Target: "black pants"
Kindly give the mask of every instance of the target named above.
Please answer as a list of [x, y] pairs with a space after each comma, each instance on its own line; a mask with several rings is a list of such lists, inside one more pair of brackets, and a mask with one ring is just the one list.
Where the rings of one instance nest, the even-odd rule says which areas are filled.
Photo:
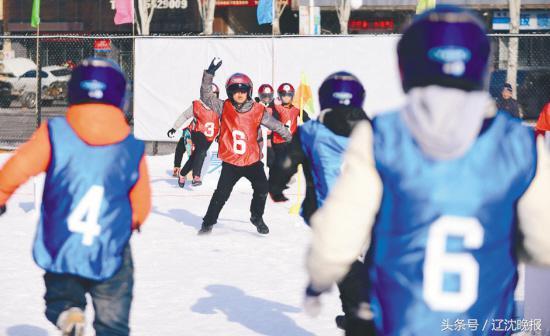
[[342, 306], [342, 309], [347, 318], [354, 316], [362, 298], [364, 276], [364, 264], [359, 261], [355, 261], [351, 266], [350, 270], [344, 278], [338, 283], [338, 287], [340, 294], [340, 298]]
[[123, 264], [114, 276], [104, 281], [99, 282], [68, 274], [58, 274], [47, 272], [44, 276], [46, 291], [44, 298], [46, 302], [46, 317], [55, 325], [61, 313], [72, 307], [78, 307], [85, 311], [86, 301], [86, 293], [90, 294], [94, 306], [95, 316], [93, 326], [97, 336], [129, 336], [129, 318], [133, 292], [134, 279], [132, 275], [134, 271], [130, 244], [124, 250]]
[[366, 269], [363, 263], [359, 261], [355, 261], [352, 265], [350, 270], [346, 276], [338, 283], [338, 287], [343, 311], [346, 317], [346, 336], [373, 336], [376, 334], [373, 320], [364, 320], [360, 318], [356, 314], [363, 297], [364, 286], [364, 282], [367, 277], [365, 273]]
[[[272, 151], [272, 161], [270, 167], [269, 165], [270, 168], [274, 167], [283, 167], [282, 161], [287, 157], [287, 152], [289, 147], [288, 143], [284, 143], [278, 144], [272, 143], [272, 147], [271, 145]], [[270, 169], [270, 180], [272, 175], [272, 170]]]
[[193, 177], [200, 177], [204, 161], [211, 143], [207, 140], [205, 135], [201, 132], [191, 132], [191, 136], [194, 147], [193, 152], [184, 166], [180, 171], [180, 175], [186, 176], [189, 171], [193, 170]]
[[177, 144], [177, 145], [174, 158], [174, 167], [181, 167], [181, 164], [183, 156], [186, 150], [186, 141], [185, 137], [181, 136], [179, 140]]
[[208, 225], [212, 225], [216, 224], [219, 214], [229, 197], [235, 184], [243, 177], [247, 179], [251, 182], [253, 190], [253, 196], [250, 208], [251, 216], [262, 217], [264, 213], [268, 191], [268, 182], [264, 170], [263, 162], [259, 161], [251, 165], [240, 167], [224, 162], [222, 165], [222, 171], [215, 191], [210, 202], [207, 212], [203, 219], [204, 224]]
[[347, 322], [345, 334], [347, 336], [376, 336], [376, 330], [375, 325], [373, 320], [365, 320], [355, 317], [348, 320]]
[[270, 169], [273, 167], [275, 158], [274, 157], [275, 155], [273, 149], [273, 142], [272, 137], [270, 134], [267, 138], [268, 144], [266, 147], [266, 151], [267, 159], [266, 157], [267, 165]]

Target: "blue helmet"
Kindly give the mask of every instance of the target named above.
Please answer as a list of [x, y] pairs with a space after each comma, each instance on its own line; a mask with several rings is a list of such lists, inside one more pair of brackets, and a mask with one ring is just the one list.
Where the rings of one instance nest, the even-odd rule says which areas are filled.
[[486, 81], [488, 58], [490, 51], [490, 43], [485, 31], [484, 24], [469, 11], [455, 6], [441, 5], [416, 17], [412, 23], [404, 32], [398, 44], [397, 50], [403, 88], [406, 93], [413, 87], [424, 87], [430, 85], [436, 85], [456, 88], [468, 91], [483, 89]]
[[319, 99], [321, 110], [332, 108], [339, 106], [350, 106], [360, 108], [362, 107], [365, 97], [365, 90], [359, 79], [349, 72], [342, 71], [340, 72], [334, 73], [326, 78], [319, 89]]
[[78, 104], [89, 103], [96, 103], [112, 105], [117, 107], [123, 110], [125, 104], [126, 88], [126, 79], [120, 67], [114, 61], [104, 58], [91, 57], [81, 62], [72, 72], [71, 78], [68, 84], [68, 102], [69, 106]]

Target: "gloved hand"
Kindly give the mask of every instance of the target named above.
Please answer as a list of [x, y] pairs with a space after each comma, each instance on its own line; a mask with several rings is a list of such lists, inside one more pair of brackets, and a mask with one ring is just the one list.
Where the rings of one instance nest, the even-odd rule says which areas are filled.
[[320, 297], [323, 292], [314, 289], [310, 283], [305, 292], [304, 302], [303, 304], [305, 313], [311, 317], [316, 317], [320, 314], [322, 306], [321, 302]]
[[175, 133], [176, 133], [176, 130], [173, 128], [172, 128], [167, 132], [167, 136], [170, 138], [173, 138]]
[[212, 61], [207, 70], [205, 71], [208, 73], [212, 75], [215, 75], [216, 70], [222, 65], [222, 61], [219, 57], [215, 57]]
[[1, 205], [0, 208], [0, 216], [2, 216], [6, 211], [6, 205]]

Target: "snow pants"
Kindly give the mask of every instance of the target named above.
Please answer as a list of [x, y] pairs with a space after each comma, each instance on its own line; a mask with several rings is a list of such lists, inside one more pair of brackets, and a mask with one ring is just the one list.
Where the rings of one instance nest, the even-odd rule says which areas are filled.
[[189, 171], [193, 170], [193, 177], [200, 177], [204, 161], [206, 157], [209, 148], [211, 144], [202, 132], [191, 132], [192, 141], [194, 145], [194, 148], [191, 155], [184, 166], [180, 171], [180, 175], [185, 176], [189, 173]]
[[250, 208], [251, 215], [257, 217], [262, 217], [264, 213], [268, 191], [268, 181], [264, 169], [263, 162], [259, 161], [251, 165], [239, 167], [225, 162], [222, 165], [222, 171], [215, 191], [210, 202], [207, 212], [203, 219], [204, 224], [209, 225], [214, 225], [217, 221], [219, 214], [226, 202], [229, 198], [235, 184], [243, 177], [247, 179], [251, 182], [253, 190], [253, 196]]
[[95, 311], [95, 319], [93, 325], [97, 336], [129, 336], [129, 316], [133, 293], [134, 280], [133, 275], [133, 263], [130, 245], [128, 244], [124, 251], [123, 263], [121, 267], [113, 277], [107, 280], [99, 282], [68, 274], [59, 274], [47, 272], [44, 276], [46, 291], [44, 298], [46, 303], [46, 318], [56, 326], [59, 315], [64, 311], [72, 307], [78, 307], [85, 311], [86, 301], [86, 293], [90, 293]]

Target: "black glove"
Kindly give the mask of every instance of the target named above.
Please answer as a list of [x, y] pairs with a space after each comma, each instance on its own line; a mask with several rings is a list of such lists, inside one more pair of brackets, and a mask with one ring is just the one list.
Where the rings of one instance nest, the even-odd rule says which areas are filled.
[[173, 128], [172, 128], [167, 132], [167, 136], [170, 138], [172, 138], [176, 132], [177, 131]]
[[216, 57], [212, 60], [212, 61], [207, 70], [205, 71], [208, 73], [212, 75], [215, 75], [216, 70], [222, 65], [222, 61], [220, 58]]
[[0, 216], [4, 214], [6, 211], [6, 207], [5, 205], [1, 205], [0, 208]]

